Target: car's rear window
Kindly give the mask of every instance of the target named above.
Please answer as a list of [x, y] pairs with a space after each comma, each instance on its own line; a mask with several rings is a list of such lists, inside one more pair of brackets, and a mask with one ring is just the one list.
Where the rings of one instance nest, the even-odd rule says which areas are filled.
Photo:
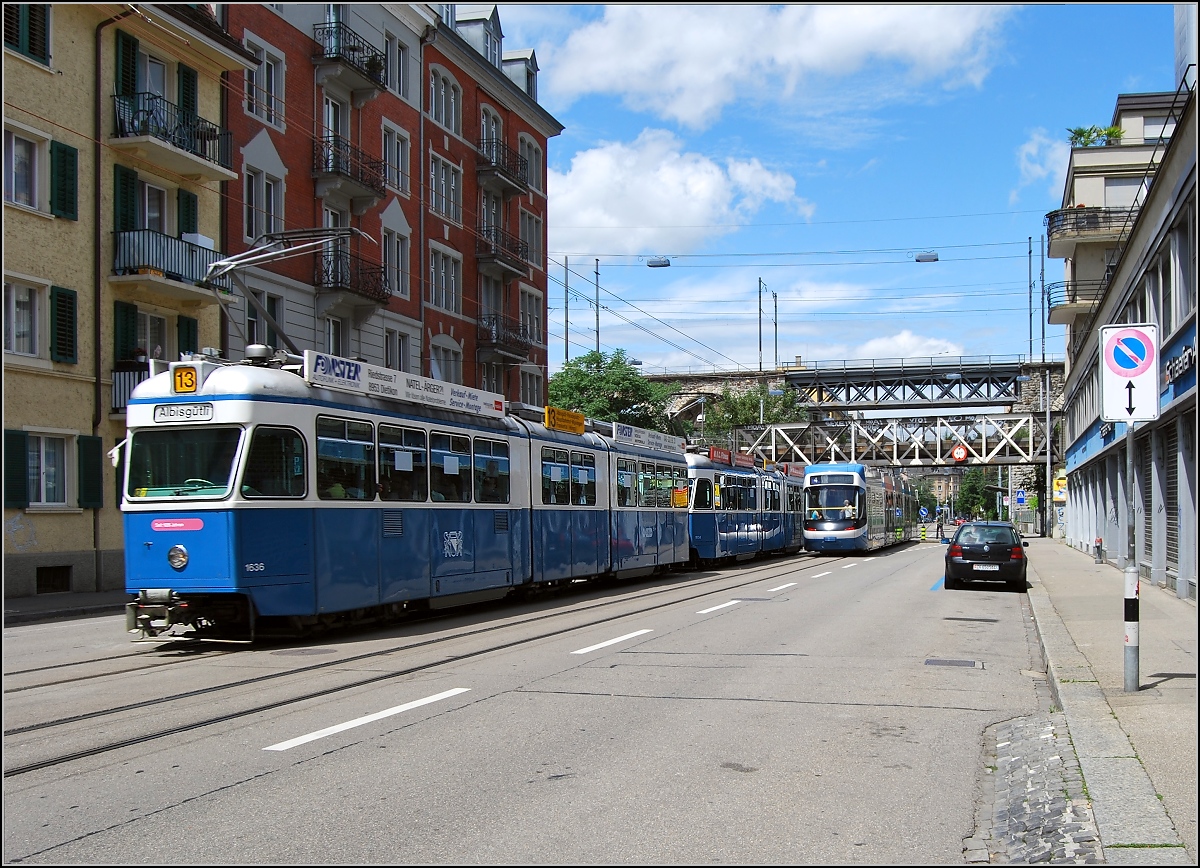
[[1013, 545], [1017, 542], [1015, 533], [1011, 528], [964, 525], [959, 530], [955, 541], [960, 544], [1002, 544]]

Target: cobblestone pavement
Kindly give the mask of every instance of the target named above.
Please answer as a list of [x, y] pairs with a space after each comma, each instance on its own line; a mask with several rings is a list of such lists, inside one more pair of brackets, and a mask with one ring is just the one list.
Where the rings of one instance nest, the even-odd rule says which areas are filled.
[[1086, 793], [1083, 778], [1063, 713], [1055, 711], [1038, 640], [1032, 637], [1030, 651], [1032, 670], [1039, 708], [1038, 714], [997, 723], [985, 730], [979, 802], [976, 807], [976, 833], [964, 841], [964, 861], [969, 864], [1105, 864], [1096, 822]]

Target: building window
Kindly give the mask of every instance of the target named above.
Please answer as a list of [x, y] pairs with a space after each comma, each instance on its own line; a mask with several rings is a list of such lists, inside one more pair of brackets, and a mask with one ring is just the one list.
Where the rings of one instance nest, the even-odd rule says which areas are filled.
[[503, 364], [494, 363], [484, 363], [480, 365], [480, 388], [483, 390], [502, 394], [504, 390], [503, 387]]
[[27, 458], [28, 466], [28, 495], [30, 504], [66, 506], [67, 500], [67, 446], [65, 437], [29, 434]]
[[430, 364], [431, 378], [443, 381], [460, 384], [462, 380], [462, 352], [456, 349], [442, 346], [431, 346]]
[[40, 322], [39, 311], [42, 290], [36, 287], [6, 281], [4, 287], [4, 351], [34, 357], [38, 356], [40, 348], [39, 329]]
[[461, 260], [447, 253], [436, 249], [431, 251], [429, 280], [430, 290], [429, 302], [435, 306], [456, 313], [461, 313]]
[[254, 168], [248, 167], [244, 170], [245, 184], [245, 206], [244, 231], [246, 239], [251, 241], [264, 234], [280, 231], [282, 227], [282, 208], [281, 197], [283, 186], [282, 181]]
[[486, 107], [481, 107], [481, 116], [480, 145], [490, 142], [499, 142], [503, 137], [503, 130], [501, 121], [498, 115], [490, 109]]
[[5, 130], [5, 170], [4, 189], [5, 201], [35, 209], [39, 209], [39, 143], [31, 140], [9, 130]]
[[527, 163], [527, 181], [532, 188], [542, 191], [542, 150], [528, 138], [521, 136], [519, 143], [519, 154]]
[[539, 217], [521, 210], [520, 217], [520, 240], [527, 245], [527, 260], [537, 268], [543, 268], [542, 241], [542, 222]]
[[408, 49], [406, 45], [394, 36], [388, 34], [385, 38], [385, 81], [389, 89], [401, 96], [407, 98], [409, 88]]
[[145, 349], [148, 358], [157, 359], [169, 358], [167, 321], [164, 317], [139, 309], [137, 323], [137, 337], [138, 347]]
[[409, 351], [408, 335], [393, 329], [385, 329], [384, 336], [384, 357], [385, 367], [395, 370], [403, 371], [407, 370], [407, 362]]
[[[247, 304], [246, 330], [246, 344], [264, 344], [274, 348], [279, 346], [278, 334], [260, 314], [254, 306]], [[254, 296], [266, 310], [268, 314], [276, 323], [280, 323], [282, 307], [282, 298], [259, 291], [254, 291]]]
[[542, 297], [538, 294], [522, 289], [520, 297], [520, 310], [522, 331], [527, 338], [539, 344], [542, 340]]
[[501, 68], [502, 50], [502, 39], [489, 28], [485, 27], [483, 32], [484, 36], [484, 54], [489, 63], [498, 68]]
[[505, 313], [503, 285], [499, 279], [488, 275], [480, 275], [480, 312], [483, 317], [501, 316]]
[[50, 4], [22, 4], [4, 3], [4, 42], [6, 47], [42, 64], [49, 66], [50, 16]]
[[431, 118], [440, 125], [457, 134], [461, 132], [461, 91], [457, 84], [446, 74], [437, 70], [430, 70], [430, 87], [428, 112]]
[[324, 322], [326, 351], [331, 355], [338, 356], [342, 355], [343, 335], [343, 323], [341, 319], [336, 317], [325, 317]]
[[139, 228], [151, 230], [165, 234], [167, 233], [167, 194], [165, 189], [144, 182], [138, 181], [140, 213]]
[[542, 379], [540, 374], [526, 371], [521, 371], [521, 392], [520, 399], [522, 403], [534, 406], [542, 406], [543, 402], [542, 395]]
[[388, 185], [394, 189], [407, 193], [409, 189], [409, 139], [397, 129], [385, 125], [383, 129], [383, 151], [385, 167], [385, 178]]
[[405, 298], [409, 297], [409, 239], [405, 236], [385, 228], [382, 233], [382, 252], [385, 282], [389, 292]]
[[247, 38], [246, 47], [259, 61], [257, 68], [246, 69], [246, 94], [245, 111], [274, 126], [281, 127], [284, 119], [283, 85], [284, 81], [284, 63], [282, 53], [255, 39]]
[[461, 170], [456, 166], [436, 156], [430, 156], [430, 196], [431, 210], [457, 222], [461, 220]]

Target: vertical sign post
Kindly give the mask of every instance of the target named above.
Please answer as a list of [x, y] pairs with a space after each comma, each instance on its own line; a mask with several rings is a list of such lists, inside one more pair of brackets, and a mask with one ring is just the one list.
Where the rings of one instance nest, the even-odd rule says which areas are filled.
[[1124, 604], [1124, 692], [1137, 692], [1140, 688], [1139, 663], [1140, 643], [1139, 574], [1136, 559], [1134, 460], [1134, 422], [1156, 420], [1159, 414], [1158, 348], [1156, 323], [1102, 326], [1099, 341], [1103, 421], [1126, 423], [1125, 445], [1126, 451], [1125, 471], [1127, 498], [1127, 544], [1124, 574], [1125, 595]]

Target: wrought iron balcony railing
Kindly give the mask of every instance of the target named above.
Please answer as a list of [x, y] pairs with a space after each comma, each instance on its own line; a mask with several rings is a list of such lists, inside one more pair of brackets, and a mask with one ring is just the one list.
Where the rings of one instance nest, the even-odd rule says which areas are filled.
[[113, 96], [116, 115], [116, 134], [118, 138], [151, 136], [227, 169], [232, 168], [232, 133], [193, 113], [185, 111], [160, 96], [150, 93]]
[[506, 316], [495, 314], [489, 314], [479, 318], [477, 322], [477, 341], [481, 347], [498, 347], [515, 351], [524, 356], [528, 354], [533, 342], [527, 328], [518, 321]]
[[1123, 208], [1077, 207], [1058, 210], [1051, 212], [1044, 218], [1049, 238], [1053, 240], [1055, 236], [1066, 233], [1101, 232], [1108, 234], [1119, 234], [1127, 223], [1131, 223], [1137, 217], [1137, 209]]
[[1098, 280], [1089, 281], [1072, 281], [1051, 283], [1046, 286], [1048, 302], [1051, 309], [1067, 305], [1082, 304], [1094, 304], [1102, 298], [1104, 290], [1107, 285], [1106, 281]]
[[314, 39], [321, 47], [321, 52], [313, 57], [314, 62], [329, 61], [337, 61], [347, 64], [381, 88], [385, 86], [384, 80], [386, 64], [385, 55], [344, 23], [320, 23], [314, 27]]
[[381, 197], [385, 194], [384, 160], [370, 157], [341, 136], [329, 134], [314, 139], [314, 172], [318, 174], [332, 174], [344, 177]]
[[384, 274], [384, 267], [343, 250], [321, 251], [316, 256], [314, 284], [319, 292], [348, 291], [376, 303], [385, 303], [391, 295]]
[[111, 403], [113, 412], [125, 412], [133, 390], [140, 383], [150, 377], [149, 362], [125, 361], [116, 361], [112, 371], [112, 398]]
[[478, 146], [480, 156], [479, 167], [494, 169], [501, 171], [523, 186], [528, 187], [528, 160], [512, 149], [499, 139], [486, 138], [479, 141]]
[[529, 255], [529, 244], [493, 225], [482, 225], [477, 228], [476, 256], [489, 256], [520, 260], [522, 262], [528, 261]]
[[[146, 274], [194, 284], [204, 279], [210, 264], [224, 257], [223, 253], [192, 242], [170, 236], [154, 230], [144, 229], [115, 232], [114, 273], [118, 275]], [[213, 280], [213, 285], [225, 291], [230, 291], [228, 276]]]

